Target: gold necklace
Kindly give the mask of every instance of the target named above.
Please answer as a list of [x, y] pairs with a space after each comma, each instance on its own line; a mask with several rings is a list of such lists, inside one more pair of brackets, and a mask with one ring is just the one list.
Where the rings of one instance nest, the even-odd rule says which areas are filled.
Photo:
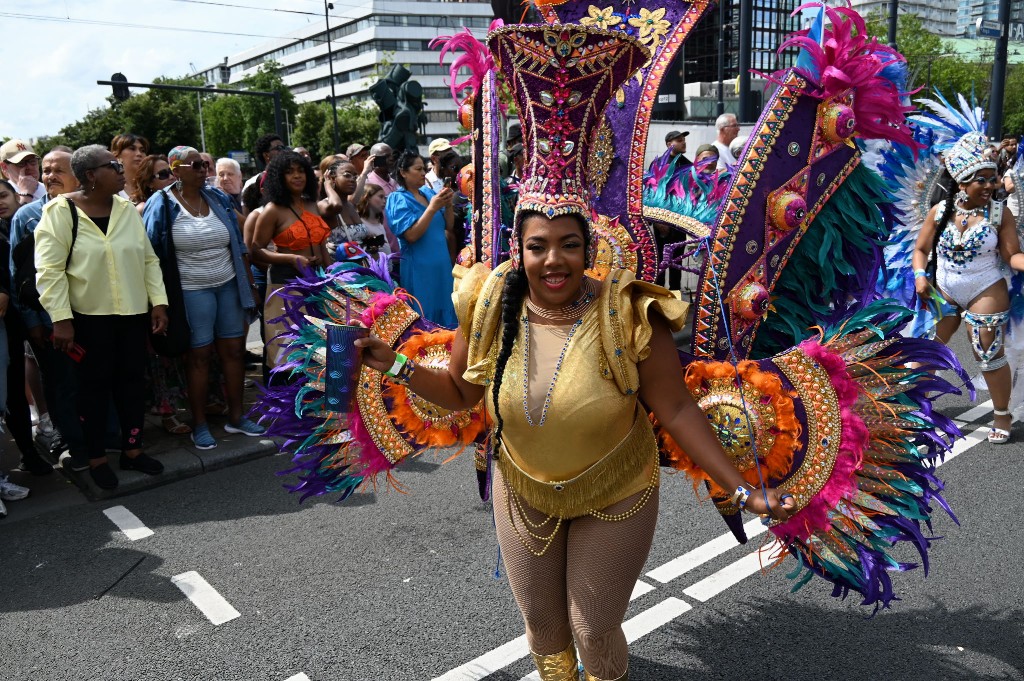
[[575, 321], [579, 319], [593, 300], [595, 299], [597, 294], [596, 290], [597, 286], [596, 281], [585, 276], [582, 283], [580, 297], [566, 306], [556, 309], [543, 308], [537, 305], [527, 296], [526, 303], [527, 309], [535, 315], [551, 322]]

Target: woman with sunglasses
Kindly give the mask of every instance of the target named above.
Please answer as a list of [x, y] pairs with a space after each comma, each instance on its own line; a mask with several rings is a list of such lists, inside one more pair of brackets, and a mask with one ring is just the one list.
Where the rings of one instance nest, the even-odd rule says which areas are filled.
[[264, 429], [243, 416], [244, 360], [247, 313], [256, 310], [247, 254], [232, 202], [222, 191], [205, 185], [210, 166], [193, 147], [177, 146], [168, 153], [168, 162], [177, 182], [150, 198], [143, 216], [148, 234], [163, 265], [172, 296], [176, 297], [179, 286], [190, 335], [190, 348], [186, 355], [188, 393], [193, 419], [191, 439], [198, 449], [211, 449], [217, 446], [206, 419], [210, 365], [215, 346], [223, 370], [228, 408], [225, 432], [254, 436], [263, 435]]
[[996, 161], [987, 153], [988, 145], [984, 133], [967, 133], [944, 154], [943, 163], [956, 187], [948, 186], [946, 195], [953, 198], [941, 201], [931, 208], [919, 233], [913, 255], [915, 290], [922, 301], [938, 295], [944, 314], [935, 326], [936, 338], [946, 344], [959, 326], [961, 313], [969, 328], [972, 348], [992, 397], [994, 421], [987, 440], [993, 444], [1004, 444], [1009, 441], [1013, 413], [1008, 409], [1011, 389], [1011, 372], [1004, 348], [1004, 330], [1008, 319], [1010, 300], [1004, 265], [1024, 272], [1024, 260], [1012, 214], [999, 203], [992, 203], [993, 193], [999, 183]]
[[122, 441], [120, 468], [154, 475], [163, 472], [163, 464], [142, 452], [145, 403], [144, 371], [149, 333], [163, 334], [167, 327], [167, 302], [160, 265], [133, 204], [119, 196], [125, 185], [123, 166], [109, 150], [97, 144], [76, 149], [71, 158], [72, 172], [81, 184], [81, 189], [50, 200], [35, 231], [35, 258], [40, 302], [53, 321], [53, 344], [56, 351], [65, 352], [76, 362], [78, 412], [89, 458], [91, 479], [102, 489], [114, 489], [119, 482], [104, 453], [108, 406], [113, 397], [121, 425]]
[[[167, 162], [166, 155], [147, 155], [140, 165], [133, 184], [128, 184], [128, 191], [130, 200], [135, 203], [140, 215], [143, 213], [146, 201], [156, 192], [169, 186], [174, 183], [176, 179], [173, 175]], [[126, 183], [128, 182], [126, 174]]]

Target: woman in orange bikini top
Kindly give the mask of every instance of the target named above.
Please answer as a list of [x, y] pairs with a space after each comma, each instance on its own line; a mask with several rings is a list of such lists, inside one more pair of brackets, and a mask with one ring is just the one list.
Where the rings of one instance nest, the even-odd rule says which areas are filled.
[[319, 214], [315, 199], [317, 188], [316, 179], [309, 161], [298, 154], [286, 151], [278, 154], [269, 164], [262, 188], [266, 206], [257, 220], [250, 248], [253, 260], [270, 265], [269, 278], [271, 284], [282, 284], [297, 276], [300, 267], [325, 266], [332, 262], [325, 246], [330, 230]]

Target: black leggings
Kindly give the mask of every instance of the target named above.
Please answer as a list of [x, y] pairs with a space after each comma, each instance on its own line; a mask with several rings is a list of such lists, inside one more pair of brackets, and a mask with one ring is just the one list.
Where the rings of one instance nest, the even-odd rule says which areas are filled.
[[24, 347], [26, 336], [22, 323], [18, 320], [7, 323], [8, 347], [10, 361], [6, 378], [8, 387], [7, 402], [7, 414], [4, 420], [24, 460], [40, 457], [34, 445], [30, 410], [26, 394], [25, 352]]
[[119, 417], [123, 450], [141, 449], [145, 412], [146, 387], [144, 378], [147, 355], [148, 314], [127, 316], [113, 315], [82, 315], [76, 313], [74, 317], [75, 341], [86, 351], [76, 370], [78, 382], [77, 402], [88, 458], [94, 459], [103, 457], [107, 430], [108, 407], [112, 398]]

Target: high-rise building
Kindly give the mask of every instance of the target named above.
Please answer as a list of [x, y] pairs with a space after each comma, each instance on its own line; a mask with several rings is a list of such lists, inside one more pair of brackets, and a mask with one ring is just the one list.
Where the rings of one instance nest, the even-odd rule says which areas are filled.
[[[961, 34], [958, 27], [958, 7], [971, 0], [898, 0], [898, 12], [913, 14], [919, 18], [925, 31], [939, 36], [952, 38]], [[852, 7], [865, 17], [887, 18], [891, 4], [889, 0], [852, 0]], [[980, 5], [986, 2], [994, 7], [998, 6], [998, 0], [973, 0]]]
[[[724, 37], [725, 87], [731, 101], [726, 104], [726, 111], [736, 111], [736, 98], [733, 83], [739, 75], [739, 40], [740, 0], [721, 0], [724, 4], [724, 22], [720, 19], [718, 6], [713, 6], [693, 29], [690, 36], [680, 49], [659, 93], [660, 104], [655, 108], [655, 115], [664, 118], [710, 119], [716, 117], [716, 110], [720, 36]], [[800, 28], [800, 19], [790, 15], [800, 3], [795, 0], [753, 0], [753, 23], [751, 68], [764, 73], [770, 73], [791, 66], [795, 60], [795, 52], [779, 55], [777, 51], [780, 44], [791, 34]], [[763, 88], [758, 87], [754, 93], [755, 116], [760, 110], [760, 101]]]
[[[959, 0], [956, 15], [956, 35], [962, 37], [974, 37], [976, 33], [976, 23], [978, 19], [996, 22], [998, 18], [999, 0]], [[1010, 23], [1019, 23], [1024, 22], [1024, 0], [1010, 0]]]
[[[425, 138], [456, 136], [458, 129], [456, 110], [448, 84], [448, 66], [440, 64], [438, 51], [429, 48], [428, 43], [435, 37], [454, 34], [468, 28], [479, 38], [484, 38], [494, 13], [489, 2], [466, 2], [459, 0], [350, 0], [345, 3], [335, 3], [329, 18], [335, 96], [338, 104], [354, 101], [372, 101], [367, 89], [376, 76], [382, 63], [404, 64], [423, 88], [424, 109], [427, 117]], [[331, 100], [327, 39], [327, 24], [322, 18], [279, 39], [264, 43], [244, 52], [227, 57], [224, 62], [199, 73], [209, 83], [236, 83], [270, 60], [281, 64], [284, 81], [299, 102]]]

